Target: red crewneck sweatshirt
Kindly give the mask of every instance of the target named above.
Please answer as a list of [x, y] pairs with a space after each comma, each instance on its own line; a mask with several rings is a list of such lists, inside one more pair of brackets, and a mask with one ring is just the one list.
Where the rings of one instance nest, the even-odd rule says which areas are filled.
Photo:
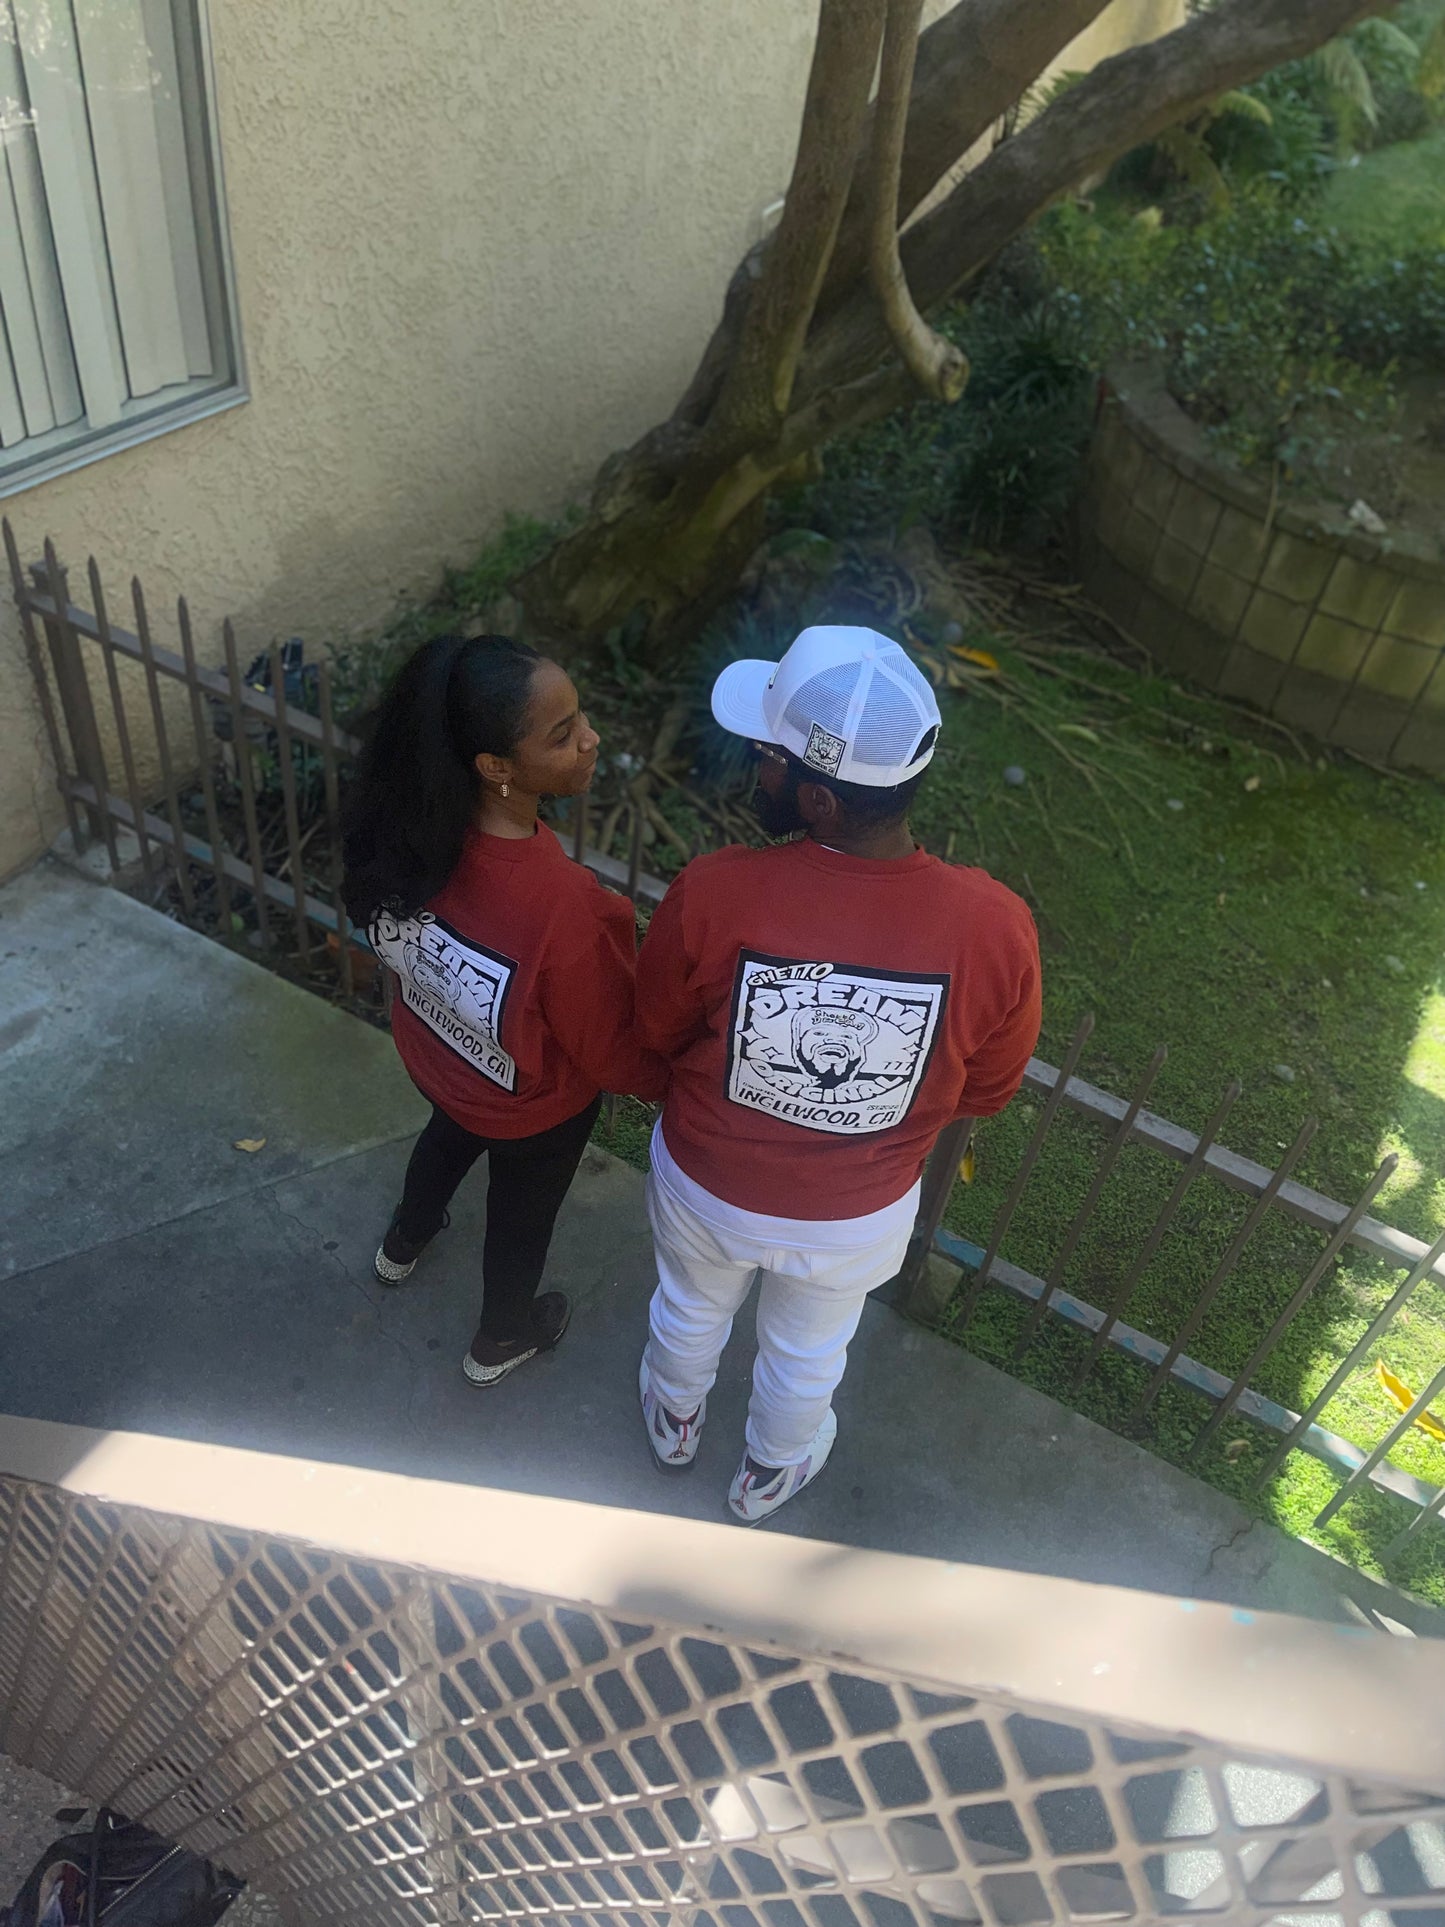
[[911, 1188], [940, 1129], [959, 1115], [988, 1116], [1005, 1107], [1020, 1083], [1040, 1027], [1040, 969], [1033, 917], [1019, 897], [980, 870], [948, 865], [920, 850], [897, 861], [862, 860], [803, 841], [759, 851], [733, 848], [693, 861], [673, 883], [644, 940], [638, 967], [638, 1031], [641, 1042], [673, 1063], [661, 1128], [674, 1160], [692, 1180], [733, 1206], [776, 1217], [832, 1220], [862, 1216], [893, 1204]]
[[541, 824], [532, 838], [508, 839], [472, 831], [453, 876], [422, 912], [409, 918], [377, 917], [370, 928], [371, 943], [399, 980], [392, 1016], [393, 1036], [404, 1064], [422, 1093], [463, 1127], [481, 1136], [512, 1139], [546, 1131], [584, 1109], [601, 1090], [657, 1099], [666, 1085], [666, 1065], [639, 1047], [634, 1034], [635, 917], [630, 901], [605, 890], [588, 870], [571, 860], [552, 831]]

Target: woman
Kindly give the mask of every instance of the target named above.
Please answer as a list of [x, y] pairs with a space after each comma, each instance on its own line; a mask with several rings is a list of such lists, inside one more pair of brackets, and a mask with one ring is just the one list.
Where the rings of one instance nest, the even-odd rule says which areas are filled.
[[402, 668], [383, 703], [347, 802], [345, 905], [399, 981], [392, 1019], [395, 1042], [408, 1072], [434, 1110], [412, 1153], [402, 1193], [374, 1262], [383, 1284], [400, 1284], [448, 1218], [446, 1206], [465, 1173], [484, 1152], [490, 1161], [481, 1318], [462, 1369], [473, 1384], [491, 1386], [563, 1337], [571, 1309], [559, 1291], [536, 1296], [555, 1220], [597, 1116], [602, 1089], [659, 1098], [666, 1067], [632, 1042], [635, 927], [631, 903], [604, 890], [536, 819], [542, 796], [580, 796], [593, 780], [599, 744], [564, 670], [517, 640], [441, 637], [423, 645]]

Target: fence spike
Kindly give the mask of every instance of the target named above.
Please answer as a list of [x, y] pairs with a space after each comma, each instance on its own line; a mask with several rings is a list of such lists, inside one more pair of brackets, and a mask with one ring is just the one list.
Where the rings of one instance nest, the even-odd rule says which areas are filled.
[[1314, 1523], [1315, 1529], [1323, 1529], [1355, 1490], [1387, 1455], [1390, 1450], [1445, 1387], [1445, 1366], [1442, 1366], [1375, 1448], [1368, 1454], [1342, 1484], [1316, 1516]]
[[226, 942], [233, 936], [230, 887], [225, 868], [223, 843], [215, 792], [213, 735], [208, 725], [199, 683], [189, 609], [186, 597], [182, 595], [177, 598], [177, 616], [202, 793], [211, 858], [211, 868], [217, 894], [217, 922]]
[[38, 638], [24, 574], [12, 525], [8, 517], [0, 517], [14, 598], [20, 619], [23, 645], [35, 688], [69, 831], [77, 854], [83, 851], [86, 841], [71, 787], [65, 752]]
[[644, 826], [644, 812], [642, 795], [638, 794], [634, 800], [626, 891], [626, 896], [635, 903], [637, 896], [644, 844], [643, 834]]
[[[146, 829], [144, 802], [139, 783], [122, 689], [120, 683], [104, 591], [96, 558], [92, 554], [88, 559], [88, 576], [122, 762], [134, 832], [148, 892], [153, 890], [155, 881], [151, 848]], [[101, 806], [109, 813], [111, 800], [105, 795]]]
[[1029, 1349], [1060, 1285], [1067, 1266], [1098, 1203], [1104, 1187], [1133, 1132], [1136, 1121], [1147, 1097], [1167, 1057], [1167, 1047], [1161, 1044], [1155, 1051], [1138, 1084], [1126, 1112], [1100, 1160], [1091, 1184], [1050, 1266], [1044, 1287], [1031, 1312], [1013, 1354], [1015, 1361], [1021, 1359]]
[[243, 813], [248, 846], [247, 854], [252, 872], [259, 941], [263, 950], [270, 947], [271, 939], [263, 852], [261, 846], [250, 741], [241, 696], [241, 683], [233, 625], [227, 617], [222, 629], [230, 696], [230, 712], [238, 780], [242, 795]]
[[1298, 1440], [1317, 1419], [1334, 1397], [1350, 1373], [1388, 1327], [1424, 1279], [1432, 1274], [1436, 1265], [1445, 1254], [1445, 1230], [1411, 1269], [1385, 1306], [1336, 1368], [1328, 1381], [1267, 1461], [1255, 1483], [1256, 1491], [1264, 1486]]
[[1318, 1286], [1333, 1260], [1344, 1246], [1360, 1219], [1398, 1166], [1398, 1154], [1389, 1153], [1327, 1243], [1322, 1252], [1286, 1306], [1235, 1378], [1230, 1390], [1190, 1447], [1189, 1457], [1196, 1456], [1217, 1432], [1250, 1385], [1255, 1374]]
[[[957, 1329], [963, 1330], [970, 1320], [985, 1287], [1002, 1242], [1065, 1094], [1066, 1089], [1096, 1023], [1092, 1013], [1086, 1013], [1081, 1020], [1057, 1076], [1055, 1084], [1045, 1101], [1041, 1115], [994, 1224], [984, 1258], [961, 1306]], [[928, 1241], [931, 1245], [936, 1223], [929, 1228]]]
[[43, 571], [52, 613], [44, 618], [63, 711], [82, 779], [94, 792], [87, 808], [92, 831], [104, 840], [113, 874], [121, 869], [114, 823], [107, 805], [109, 781], [88, 678], [77, 635], [70, 619], [67, 571], [60, 565], [53, 540], [45, 537]]
[[1275, 1170], [1202, 1291], [1193, 1309], [1176, 1336], [1131, 1414], [1131, 1418], [1139, 1418], [1149, 1409], [1169, 1379], [1173, 1365], [1202, 1323], [1220, 1290], [1232, 1273], [1244, 1249], [1269, 1210], [1280, 1189], [1312, 1141], [1318, 1127], [1318, 1120], [1310, 1117], [1304, 1123], [1281, 1163]]
[[137, 628], [137, 640], [142, 658], [172, 838], [171, 848], [177, 885], [186, 916], [194, 915], [195, 906], [173, 765], [143, 589], [138, 575], [131, 578], [132, 601]]
[[305, 878], [294, 763], [285, 688], [285, 672], [279, 644], [273, 641], [268, 654], [277, 744], [277, 756], [283, 799], [283, 814], [294, 903], [294, 917], [300, 961], [304, 969], [309, 969], [311, 948], [306, 906]]
[[1243, 1088], [1238, 1081], [1232, 1081], [1221, 1098], [1129, 1270], [1116, 1289], [1115, 1296], [1072, 1382], [1072, 1389], [1079, 1392], [1094, 1368], [1116, 1325], [1120, 1322], [1138, 1284], [1153, 1259], [1188, 1190], [1206, 1164], [1207, 1157]]
[[355, 989], [349, 921], [342, 895], [342, 861], [340, 823], [339, 775], [337, 765], [332, 703], [331, 664], [329, 657], [323, 657], [319, 665], [318, 682], [320, 719], [322, 730], [323, 777], [331, 842], [332, 895], [338, 945], [338, 966], [343, 996], [352, 997]]
[[945, 1212], [959, 1166], [969, 1146], [977, 1120], [965, 1116], [946, 1126], [939, 1136], [925, 1168], [921, 1186], [919, 1210], [900, 1271], [893, 1283], [893, 1300], [909, 1315], [913, 1315], [935, 1233]]
[[1414, 1516], [1400, 1532], [1385, 1547], [1381, 1555], [1382, 1563], [1388, 1566], [1400, 1556], [1408, 1544], [1430, 1519], [1439, 1519], [1445, 1504], [1445, 1485], [1442, 1485], [1433, 1499], [1426, 1505], [1418, 1508]]

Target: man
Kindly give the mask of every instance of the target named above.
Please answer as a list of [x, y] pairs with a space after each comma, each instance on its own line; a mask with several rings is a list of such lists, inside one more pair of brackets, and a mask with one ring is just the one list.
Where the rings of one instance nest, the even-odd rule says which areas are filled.
[[719, 1358], [754, 1277], [761, 1272], [757, 1356], [744, 1455], [728, 1499], [733, 1514], [750, 1525], [767, 1518], [822, 1471], [837, 1431], [831, 1404], [868, 1293], [898, 1273], [916, 1213], [921, 1169], [941, 1128], [959, 1116], [990, 1116], [1014, 1096], [1039, 1033], [1040, 987], [1036, 931], [1023, 902], [981, 871], [947, 866], [915, 846], [906, 818], [942, 724], [930, 685], [899, 646], [867, 628], [813, 627], [799, 635], [780, 663], [738, 661], [718, 678], [711, 704], [721, 726], [753, 741], [761, 761], [755, 808], [768, 834], [794, 839], [761, 851], [734, 847], [692, 862], [675, 881], [653, 919], [638, 962], [637, 1011], [642, 1042], [672, 1062], [670, 1089], [653, 1141], [648, 1198], [659, 1276], [639, 1382], [649, 1442], [663, 1467], [693, 1463]]

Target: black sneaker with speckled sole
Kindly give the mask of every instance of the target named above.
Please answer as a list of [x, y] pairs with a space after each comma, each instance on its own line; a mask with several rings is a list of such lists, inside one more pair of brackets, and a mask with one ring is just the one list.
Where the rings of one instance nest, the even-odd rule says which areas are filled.
[[[389, 1286], [399, 1284], [408, 1277], [426, 1248], [432, 1241], [431, 1237], [413, 1244], [402, 1237], [398, 1227], [402, 1207], [399, 1203], [392, 1215], [391, 1223], [374, 1257], [374, 1272], [379, 1281]], [[446, 1229], [450, 1224], [449, 1212], [444, 1212], [441, 1229]]]
[[497, 1341], [478, 1335], [461, 1363], [468, 1381], [480, 1387], [490, 1387], [499, 1383], [519, 1366], [542, 1353], [555, 1349], [567, 1330], [571, 1313], [570, 1300], [560, 1292], [543, 1293], [535, 1300], [532, 1309], [532, 1336], [508, 1341]]

